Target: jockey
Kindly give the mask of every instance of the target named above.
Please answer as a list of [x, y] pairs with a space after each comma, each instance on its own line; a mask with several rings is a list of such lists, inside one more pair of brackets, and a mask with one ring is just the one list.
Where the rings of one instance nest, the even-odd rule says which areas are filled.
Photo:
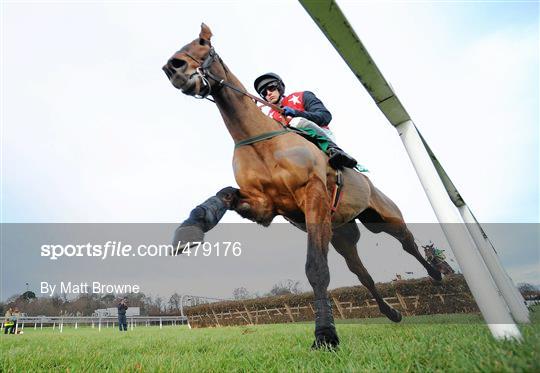
[[434, 248], [434, 256], [438, 259], [442, 261], [445, 261], [446, 259], [446, 257], [444, 253], [445, 250], [440, 249], [436, 248]]
[[329, 162], [332, 167], [336, 169], [340, 169], [344, 167], [353, 168], [357, 165], [357, 161], [346, 153], [335, 144], [335, 139], [333, 134], [328, 127], [332, 117], [331, 113], [327, 110], [323, 103], [311, 91], [295, 92], [285, 96], [285, 85], [280, 77], [274, 73], [267, 73], [257, 78], [254, 83], [255, 89], [263, 99], [272, 104], [278, 105], [283, 108], [283, 114], [271, 109], [264, 113], [286, 126], [291, 126], [305, 131], [314, 133], [329, 143], [326, 152], [329, 157]]

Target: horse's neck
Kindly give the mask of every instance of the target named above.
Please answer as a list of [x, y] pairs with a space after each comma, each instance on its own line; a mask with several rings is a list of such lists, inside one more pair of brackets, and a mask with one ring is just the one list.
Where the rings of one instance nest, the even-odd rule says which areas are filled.
[[[277, 130], [281, 128], [279, 124], [262, 113], [255, 103], [248, 97], [224, 86], [213, 96], [223, 118], [227, 128], [234, 141], [237, 142], [259, 135], [266, 132]], [[245, 91], [244, 87], [236, 77], [229, 71], [220, 73], [226, 75], [225, 81], [230, 84]]]

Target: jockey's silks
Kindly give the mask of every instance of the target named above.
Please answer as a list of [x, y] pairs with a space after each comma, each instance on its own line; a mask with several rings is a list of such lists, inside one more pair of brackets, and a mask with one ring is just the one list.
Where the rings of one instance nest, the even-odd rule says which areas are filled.
[[[305, 92], [295, 92], [283, 98], [281, 102], [282, 107], [288, 106], [295, 110], [300, 111], [305, 111], [304, 105], [304, 101], [303, 97]], [[293, 117], [283, 117], [283, 115], [276, 111], [271, 108], [267, 115], [269, 116], [287, 126], [288, 126]]]

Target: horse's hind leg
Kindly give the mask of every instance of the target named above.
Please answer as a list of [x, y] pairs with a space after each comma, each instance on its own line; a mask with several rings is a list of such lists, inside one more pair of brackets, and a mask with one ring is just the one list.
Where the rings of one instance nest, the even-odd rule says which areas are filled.
[[337, 252], [343, 256], [350, 270], [357, 276], [360, 281], [370, 292], [378, 304], [380, 311], [392, 321], [396, 322], [400, 322], [402, 318], [401, 313], [387, 304], [377, 291], [374, 281], [364, 266], [358, 254], [356, 244], [360, 237], [360, 232], [355, 222], [352, 222], [335, 229], [331, 242]]
[[369, 230], [375, 233], [385, 232], [400, 241], [404, 250], [416, 258], [424, 267], [432, 278], [438, 281], [442, 279], [441, 273], [424, 259], [420, 253], [414, 239], [414, 237], [407, 227], [399, 209], [393, 202], [380, 191], [373, 187], [370, 203], [369, 207], [360, 214], [358, 218]]

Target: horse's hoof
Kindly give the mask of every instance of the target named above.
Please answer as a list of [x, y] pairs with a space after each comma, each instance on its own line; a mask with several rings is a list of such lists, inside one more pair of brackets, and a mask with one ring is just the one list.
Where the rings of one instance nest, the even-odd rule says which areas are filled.
[[178, 255], [183, 253], [184, 249], [189, 248], [195, 243], [204, 241], [204, 233], [202, 229], [198, 225], [194, 225], [184, 226], [180, 225], [175, 231], [173, 242], [173, 246], [172, 250], [171, 255]]
[[380, 308], [380, 312], [386, 316], [387, 318], [393, 322], [397, 323], [401, 321], [402, 321], [402, 314], [397, 310], [385, 303]]
[[388, 312], [387, 317], [393, 322], [398, 323], [402, 321], [402, 313], [395, 309], [392, 309]]
[[332, 341], [322, 340], [316, 339], [313, 343], [311, 347], [312, 350], [323, 350], [334, 351], [338, 349], [339, 341], [340, 340]]
[[316, 338], [311, 347], [313, 349], [323, 349], [332, 351], [337, 349], [339, 344], [339, 338], [334, 328], [326, 328], [316, 332]]

